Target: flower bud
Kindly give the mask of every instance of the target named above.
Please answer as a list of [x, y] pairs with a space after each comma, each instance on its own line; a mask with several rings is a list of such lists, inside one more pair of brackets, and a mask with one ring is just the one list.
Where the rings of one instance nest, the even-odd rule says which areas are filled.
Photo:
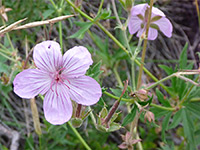
[[121, 125], [113, 121], [118, 117], [118, 116], [120, 112], [119, 113], [115, 113], [113, 114], [108, 122], [105, 122], [105, 119], [108, 115], [108, 111], [106, 107], [104, 105], [104, 108], [102, 109], [97, 117], [98, 117], [96, 127], [99, 131], [106, 132], [112, 132], [120, 129], [121, 127]]
[[72, 117], [71, 122], [74, 128], [78, 128], [82, 125], [83, 121], [81, 118], [73, 118]]
[[145, 117], [145, 121], [146, 123], [146, 119], [150, 122], [155, 121], [155, 118], [153, 113], [149, 111], [148, 110], [145, 114], [144, 119]]
[[133, 5], [133, 0], [125, 0], [125, 7], [128, 12], [131, 12], [131, 9]]
[[149, 94], [148, 91], [144, 89], [141, 89], [137, 91], [132, 94], [131, 95], [131, 96], [136, 97], [142, 101], [144, 101], [148, 99], [149, 97], [150, 96], [151, 96], [150, 92]]

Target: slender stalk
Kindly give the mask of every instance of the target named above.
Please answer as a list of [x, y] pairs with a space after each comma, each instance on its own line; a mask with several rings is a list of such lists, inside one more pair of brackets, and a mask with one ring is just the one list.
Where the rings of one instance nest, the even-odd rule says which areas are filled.
[[200, 31], [200, 14], [199, 9], [198, 0], [195, 0], [195, 3], [198, 17], [199, 29]]
[[14, 62], [16, 62], [18, 61], [8, 56], [1, 52], [0, 51], [0, 55], [1, 55], [6, 58]]
[[[189, 89], [181, 101], [179, 105], [180, 107], [185, 101], [185, 99], [186, 101], [190, 93], [194, 87], [196, 85], [193, 84]], [[195, 82], [197, 82], [199, 78], [198, 76], [195, 80]]]
[[69, 120], [68, 123], [68, 124], [73, 131], [77, 137], [87, 150], [92, 150], [81, 136], [78, 131], [74, 128], [70, 122]]
[[177, 109], [173, 107], [174, 108], [170, 107], [166, 107], [158, 105], [151, 103], [150, 106], [151, 106], [162, 109], [162, 110], [175, 111]]
[[146, 34], [145, 32], [146, 36], [146, 40], [145, 38], [143, 48], [142, 54], [142, 58], [140, 67], [139, 72], [138, 80], [137, 89], [139, 89], [141, 85], [142, 71], [143, 73], [144, 61], [146, 52], [148, 35], [150, 25], [151, 15], [153, 4], [153, 0], [150, 0], [150, 8], [148, 16], [147, 26], [146, 29]]
[[63, 44], [62, 31], [62, 22], [60, 20], [59, 25], [59, 38], [61, 49], [62, 55], [63, 53]]
[[9, 55], [12, 55], [12, 53], [3, 49], [0, 48], [0, 52], [2, 52]]
[[114, 67], [113, 70], [113, 71], [118, 82], [121, 88], [122, 86], [123, 88], [123, 84], [117, 70], [118, 64], [120, 62], [117, 62]]
[[92, 112], [91, 108], [92, 107], [88, 106], [88, 111], [90, 111], [90, 116], [92, 120], [94, 125], [96, 126], [96, 120], [93, 113]]
[[39, 135], [39, 149], [42, 150], [42, 135]]
[[189, 101], [192, 102], [199, 102], [200, 100], [200, 98], [198, 96], [197, 98], [193, 98]]
[[134, 53], [131, 58], [131, 69], [132, 79], [132, 83], [133, 91], [136, 91], [136, 87], [135, 76], [135, 60], [137, 56], [140, 51], [140, 49], [143, 39], [139, 38], [139, 41], [137, 46], [134, 52]]
[[[14, 47], [11, 40], [8, 32], [6, 32], [6, 36], [11, 47], [12, 51], [15, 51]], [[4, 18], [1, 18], [4, 26], [5, 25], [6, 25], [4, 20], [2, 19]]]
[[99, 12], [101, 12], [104, 1], [105, 0], [101, 0], [101, 1], [98, 12], [97, 11], [97, 15], [101, 13]]
[[[62, 54], [63, 52], [63, 44], [62, 29], [62, 23], [60, 20], [58, 24], [59, 32], [59, 38], [61, 49]], [[61, 0], [60, 7], [59, 9], [58, 7], [54, 2], [53, 0], [49, 0], [53, 6], [56, 11], [57, 11], [59, 17], [60, 15], [61, 17], [62, 11], [62, 9], [61, 9], [64, 2], [64, 0]]]
[[119, 15], [118, 15], [115, 3], [115, 0], [111, 0], [113, 7], [113, 11], [115, 15], [117, 21], [120, 26], [122, 27], [122, 24], [119, 18]]
[[57, 7], [53, 0], [49, 0], [53, 6], [56, 11], [57, 9]]
[[[120, 98], [116, 96], [108, 92], [104, 91], [103, 93], [112, 98], [118, 100]], [[121, 100], [127, 102], [134, 103], [135, 99], [133, 99], [121, 98]]]
[[133, 59], [131, 59], [131, 75], [132, 81], [131, 79], [132, 83], [132, 88], [133, 92], [136, 91], [135, 77], [135, 64]]
[[158, 81], [151, 85], [146, 88], [148, 90], [152, 88], [165, 81], [171, 79], [171, 78], [176, 76], [175, 72], [174, 74], [172, 74]]

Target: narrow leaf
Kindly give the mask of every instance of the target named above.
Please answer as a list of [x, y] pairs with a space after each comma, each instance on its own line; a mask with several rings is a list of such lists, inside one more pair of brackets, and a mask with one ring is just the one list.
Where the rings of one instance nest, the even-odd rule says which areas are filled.
[[181, 117], [182, 113], [182, 109], [181, 108], [178, 112], [177, 111], [173, 117], [173, 120], [171, 124], [169, 125], [169, 129], [170, 129], [174, 128], [178, 126], [182, 119], [182, 115]]
[[131, 111], [124, 119], [122, 123], [122, 126], [125, 126], [129, 123], [133, 121], [136, 114], [137, 108], [138, 107], [134, 106]]
[[156, 94], [160, 103], [167, 107], [171, 107], [171, 106], [168, 100], [166, 99], [164, 99], [164, 95], [160, 92], [158, 88], [156, 90]]
[[181, 69], [185, 69], [187, 65], [187, 55], [188, 43], [186, 43], [181, 53], [179, 60], [179, 68]]

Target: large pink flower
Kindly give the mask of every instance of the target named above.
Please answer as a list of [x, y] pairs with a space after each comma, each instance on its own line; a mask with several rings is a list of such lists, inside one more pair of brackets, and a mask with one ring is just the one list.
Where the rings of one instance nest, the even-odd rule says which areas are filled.
[[16, 76], [14, 80], [14, 92], [18, 95], [23, 98], [30, 98], [34, 97], [39, 94], [45, 94], [43, 105], [44, 113], [46, 120], [52, 124], [56, 125], [65, 123], [71, 118], [72, 114], [72, 104], [71, 100], [83, 105], [92, 105], [97, 103], [102, 94], [100, 85], [92, 78], [88, 76], [85, 76], [86, 71], [93, 62], [91, 58], [91, 55], [85, 47], [81, 46], [77, 46], [69, 50], [62, 56], [60, 49], [60, 45], [56, 42], [52, 41], [45, 41], [34, 46], [33, 57], [37, 69], [28, 69], [23, 71]]
[[[138, 4], [140, 5], [133, 6], [131, 10], [130, 20], [129, 21], [128, 26], [130, 34], [135, 34], [137, 31], [137, 37], [139, 37], [144, 33], [146, 32], [146, 28], [148, 19], [148, 15], [150, 6], [147, 4]], [[160, 30], [165, 36], [170, 37], [172, 36], [172, 32], [173, 28], [171, 23], [166, 17], [164, 13], [158, 9], [154, 7], [152, 7], [152, 12], [151, 16], [150, 25], [148, 36], [148, 40], [155, 40], [158, 35], [158, 31], [156, 30]]]

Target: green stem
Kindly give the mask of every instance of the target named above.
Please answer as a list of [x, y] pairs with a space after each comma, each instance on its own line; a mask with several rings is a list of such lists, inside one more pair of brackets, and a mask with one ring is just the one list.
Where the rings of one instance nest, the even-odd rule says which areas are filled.
[[113, 70], [113, 71], [118, 82], [121, 88], [122, 86], [123, 88], [123, 84], [117, 70], [118, 64], [120, 62], [117, 62], [114, 67]]
[[60, 7], [61, 9], [64, 3], [64, 0], [61, 0]]
[[103, 93], [110, 97], [116, 99], [117, 100], [121, 99], [119, 100], [132, 103], [134, 103], [135, 99], [131, 99], [123, 98], [120, 99], [120, 97], [114, 95], [108, 92], [104, 91]]
[[132, 84], [133, 92], [136, 91], [135, 77], [135, 65], [134, 60], [131, 59], [131, 72]]
[[57, 9], [57, 7], [53, 0], [49, 0], [53, 6], [56, 11]]
[[148, 34], [150, 25], [151, 15], [153, 4], [153, 0], [150, 0], [150, 8], [148, 16], [147, 26], [146, 27], [146, 31], [145, 36], [146, 34], [146, 39], [144, 41], [143, 49], [142, 54], [141, 65], [139, 69], [138, 81], [137, 88], [138, 90], [140, 88], [141, 84], [142, 72], [143, 74], [144, 61], [146, 53], [147, 44], [148, 40], [147, 41], [148, 37]]
[[81, 136], [78, 131], [74, 128], [70, 122], [69, 120], [68, 123], [68, 124], [78, 138], [87, 150], [92, 150]]
[[62, 31], [62, 22], [60, 20], [59, 25], [59, 39], [61, 48], [61, 52], [63, 55], [63, 44]]
[[171, 111], [175, 111], [176, 109], [177, 108], [167, 107], [166, 107], [158, 105], [151, 103], [150, 106], [151, 106], [165, 110]]
[[88, 106], [88, 111], [90, 111], [90, 116], [95, 127], [96, 127], [96, 120], [90, 106]]
[[[59, 38], [61, 49], [62, 54], [63, 52], [63, 44], [62, 29], [62, 23], [60, 20], [58, 24], [59, 32]], [[62, 11], [62, 6], [64, 2], [64, 0], [61, 0], [60, 7], [59, 9], [58, 7], [54, 2], [53, 0], [49, 0], [53, 6], [56, 11], [57, 11], [59, 17], [60, 15], [61, 17]]]
[[42, 135], [39, 135], [39, 149], [42, 150]]
[[97, 15], [101, 13], [99, 12], [101, 12], [104, 1], [105, 0], [101, 0], [101, 1], [98, 12], [97, 11]]
[[1, 55], [6, 58], [14, 62], [18, 61], [14, 59], [9, 57], [9, 56], [6, 55], [1, 52], [0, 51], [0, 55]]
[[0, 52], [2, 52], [9, 55], [12, 55], [12, 53], [3, 49], [0, 48]]
[[197, 13], [199, 26], [199, 31], [200, 29], [200, 14], [199, 9], [198, 0], [195, 0], [195, 2]]
[[193, 98], [189, 101], [192, 102], [199, 102], [200, 100], [200, 98], [198, 97], [194, 98]]
[[[12, 51], [15, 51], [14, 47], [11, 40], [8, 32], [6, 32], [6, 36], [11, 47]], [[4, 20], [2, 19], [4, 18], [1, 18], [4, 26], [5, 25], [6, 25]]]
[[[151, 85], [146, 88], [148, 90], [158, 85], [159, 84], [160, 84], [165, 81], [171, 79], [173, 76], [174, 78], [176, 74], [172, 74], [158, 81]], [[171, 94], [172, 94], [172, 93], [171, 92]]]
[[[181, 101], [179, 105], [180, 107], [185, 101], [185, 99], [186, 101], [190, 93], [194, 87], [196, 85], [193, 84], [189, 89]], [[199, 75], [195, 80], [195, 82], [197, 82], [199, 78]]]
[[136, 87], [135, 76], [135, 60], [140, 50], [140, 49], [143, 39], [139, 38], [139, 41], [137, 46], [134, 52], [134, 53], [131, 58], [131, 67], [132, 81], [133, 91], [136, 91]]

